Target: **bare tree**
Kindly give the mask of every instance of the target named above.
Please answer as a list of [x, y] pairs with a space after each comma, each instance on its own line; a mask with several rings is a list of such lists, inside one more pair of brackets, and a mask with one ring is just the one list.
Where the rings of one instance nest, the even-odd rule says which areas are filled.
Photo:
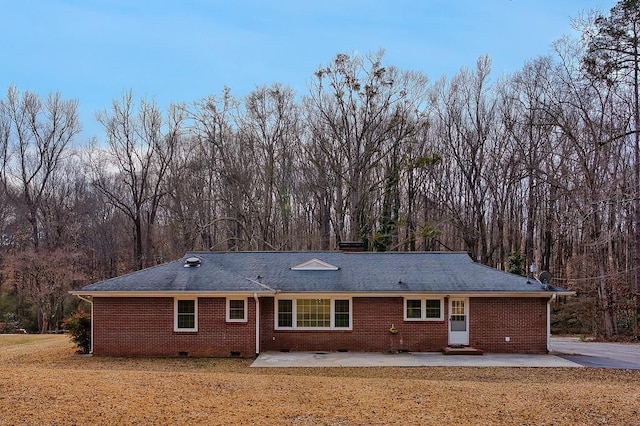
[[[620, 0], [610, 11], [609, 15], [600, 15], [595, 18], [593, 26], [585, 24], [582, 28], [588, 51], [584, 58], [584, 64], [587, 71], [592, 75], [606, 82], [610, 85], [624, 85], [630, 88], [629, 105], [633, 118], [625, 132], [618, 135], [614, 135], [612, 139], [624, 138], [632, 135], [634, 198], [633, 243], [634, 251], [634, 265], [640, 264], [640, 0]], [[636, 337], [640, 337], [640, 274], [636, 270], [634, 291], [635, 295], [636, 313], [634, 332]]]
[[484, 263], [488, 262], [489, 254], [487, 246], [488, 232], [486, 221], [487, 198], [489, 194], [485, 171], [491, 159], [488, 153], [496, 139], [492, 132], [495, 127], [497, 114], [496, 99], [490, 95], [491, 88], [489, 84], [490, 62], [489, 57], [480, 57], [477, 63], [476, 69], [472, 72], [464, 70], [453, 78], [448, 87], [443, 80], [433, 88], [432, 103], [437, 120], [435, 128], [443, 146], [443, 166], [448, 170], [442, 177], [439, 190], [443, 203], [448, 209], [459, 230], [467, 248], [475, 258]]
[[11, 196], [16, 204], [23, 207], [28, 221], [31, 227], [31, 237], [33, 248], [39, 251], [41, 238], [40, 225], [40, 216], [43, 198], [51, 181], [55, 176], [68, 153], [69, 144], [80, 130], [77, 114], [77, 101], [64, 101], [59, 93], [50, 94], [43, 103], [37, 94], [27, 91], [21, 94], [15, 86], [10, 86], [5, 99], [0, 102], [0, 133], [2, 153], [2, 183], [7, 194]]
[[254, 246], [255, 240], [252, 229], [251, 204], [254, 198], [254, 177], [256, 173], [250, 146], [247, 140], [239, 137], [238, 124], [241, 120], [238, 100], [231, 96], [229, 88], [225, 88], [221, 97], [210, 96], [195, 104], [193, 110], [189, 112], [193, 125], [194, 140], [201, 159], [193, 163], [202, 187], [200, 209], [197, 220], [197, 226], [207, 247], [213, 249], [224, 248], [230, 250], [250, 249]]
[[[245, 100], [245, 114], [241, 121], [239, 135], [243, 140], [243, 146], [247, 148], [245, 155], [252, 157], [253, 169], [257, 175], [249, 177], [256, 183], [256, 197], [252, 201], [252, 209], [258, 223], [259, 245], [260, 249], [269, 249], [291, 247], [290, 235], [291, 207], [295, 185], [294, 179], [294, 166], [298, 150], [299, 126], [298, 109], [295, 103], [295, 93], [289, 88], [276, 84], [268, 88], [261, 87], [249, 94]], [[276, 228], [280, 228], [280, 232], [276, 232]]]
[[620, 200], [618, 196], [624, 181], [622, 164], [624, 141], [616, 137], [627, 125], [629, 119], [618, 113], [621, 109], [619, 87], [601, 82], [583, 73], [579, 63], [574, 59], [582, 57], [575, 50], [580, 48], [567, 41], [555, 45], [560, 59], [555, 75], [560, 82], [556, 86], [563, 85], [563, 90], [555, 95], [549, 109], [549, 115], [561, 130], [571, 150], [571, 158], [576, 162], [572, 174], [565, 177], [572, 186], [582, 190], [574, 190], [572, 194], [580, 220], [589, 232], [583, 239], [584, 247], [591, 247], [586, 257], [597, 285], [598, 302], [603, 318], [603, 331], [605, 338], [617, 335], [616, 290], [607, 277], [617, 272], [618, 267], [613, 261], [614, 255], [611, 251], [616, 232], [615, 206]]
[[104, 126], [107, 137], [108, 150], [93, 158], [95, 186], [106, 195], [110, 203], [117, 207], [131, 220], [133, 227], [133, 251], [136, 267], [141, 268], [151, 263], [153, 229], [160, 204], [167, 193], [165, 177], [181, 135], [183, 117], [179, 108], [171, 106], [165, 121], [155, 103], [142, 100], [136, 109], [131, 91], [125, 93], [120, 101], [114, 101], [111, 111], [104, 111], [97, 114], [98, 121]]
[[556, 128], [547, 106], [554, 90], [551, 74], [555, 65], [550, 57], [544, 57], [528, 62], [521, 71], [515, 74], [509, 81], [509, 92], [504, 94], [502, 117], [506, 132], [515, 149], [515, 162], [521, 166], [518, 168], [523, 186], [522, 193], [526, 201], [524, 204], [525, 218], [524, 242], [523, 247], [510, 246], [510, 250], [523, 250], [528, 277], [532, 277], [531, 265], [535, 265], [540, 256], [536, 257], [535, 252], [541, 249], [535, 236], [539, 233], [544, 233], [545, 237], [542, 270], [548, 270], [551, 245], [550, 235], [552, 224], [547, 220], [543, 220], [544, 214], [542, 210], [551, 202], [547, 211], [552, 211], [554, 190], [552, 169], [553, 155], [558, 152], [554, 144]]
[[375, 220], [373, 216], [373, 195], [382, 182], [374, 174], [384, 158], [396, 148], [398, 141], [402, 141], [416, 130], [410, 125], [405, 112], [417, 109], [422, 101], [417, 92], [409, 93], [408, 88], [409, 81], [418, 79], [426, 85], [426, 78], [420, 74], [408, 75], [393, 67], [384, 67], [382, 63], [383, 52], [365, 57], [338, 54], [332, 63], [316, 72], [310, 95], [306, 98], [307, 124], [310, 129], [312, 147], [307, 150], [326, 160], [318, 160], [318, 166], [328, 166], [334, 182], [332, 212], [334, 216], [333, 225], [337, 242], [344, 239], [359, 240], [367, 243], [371, 238]]

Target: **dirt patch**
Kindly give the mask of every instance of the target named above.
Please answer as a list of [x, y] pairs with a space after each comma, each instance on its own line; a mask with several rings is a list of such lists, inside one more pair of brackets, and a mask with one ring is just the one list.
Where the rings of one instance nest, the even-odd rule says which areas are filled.
[[266, 369], [249, 368], [250, 360], [228, 359], [132, 359], [77, 356], [67, 336], [0, 336], [0, 424], [227, 424], [370, 425], [415, 423], [428, 424], [528, 424], [543, 425], [566, 424], [636, 424], [640, 415], [640, 371], [586, 369], [498, 368], [327, 368]]

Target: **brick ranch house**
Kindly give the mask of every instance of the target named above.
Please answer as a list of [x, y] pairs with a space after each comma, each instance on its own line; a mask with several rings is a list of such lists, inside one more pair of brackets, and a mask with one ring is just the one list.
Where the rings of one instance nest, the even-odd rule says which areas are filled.
[[550, 304], [557, 295], [574, 294], [563, 289], [476, 263], [464, 252], [418, 252], [354, 253], [336, 251], [330, 252], [189, 252], [182, 259], [93, 284], [71, 293], [91, 303], [92, 327], [92, 354], [109, 356], [228, 356], [251, 357], [264, 351], [439, 351], [448, 346], [467, 345], [489, 352], [520, 353], [546, 353], [548, 348], [550, 332]]

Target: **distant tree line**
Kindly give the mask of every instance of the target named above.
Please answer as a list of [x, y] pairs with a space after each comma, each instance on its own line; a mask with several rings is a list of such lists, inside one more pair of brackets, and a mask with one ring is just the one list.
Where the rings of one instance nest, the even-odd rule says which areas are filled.
[[490, 57], [480, 57], [475, 67], [431, 83], [425, 74], [384, 64], [383, 51], [364, 56], [340, 54], [313, 74], [308, 93], [298, 94], [282, 83], [258, 88], [243, 98], [234, 97], [229, 88], [189, 104], [176, 104], [162, 111], [152, 100], [136, 98], [130, 90], [96, 115], [105, 135], [85, 145], [77, 141], [81, 126], [77, 114], [78, 103], [55, 92], [44, 98], [11, 85], [0, 102], [0, 331], [21, 327], [40, 332], [56, 329], [78, 303], [66, 294], [72, 288], [177, 258], [190, 250], [333, 250], [342, 241], [361, 241], [372, 251], [462, 250], [479, 262], [532, 277], [545, 269], [553, 274], [553, 283], [579, 292], [577, 298], [563, 301], [554, 318], [564, 330], [596, 334], [603, 337], [638, 336], [640, 296], [640, 56], [640, 2], [624, 0], [605, 15], [584, 16], [579, 22], [582, 38], [561, 40], [554, 44], [555, 54], [531, 60], [516, 73], [492, 79]]

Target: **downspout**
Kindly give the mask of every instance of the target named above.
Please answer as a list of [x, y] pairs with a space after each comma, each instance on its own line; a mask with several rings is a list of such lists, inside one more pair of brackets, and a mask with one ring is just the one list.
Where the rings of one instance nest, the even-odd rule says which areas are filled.
[[91, 311], [90, 315], [91, 321], [91, 333], [90, 354], [93, 354], [94, 340], [93, 342], [94, 336], [94, 332], [93, 327], [94, 329], [93, 312], [93, 303], [91, 298], [86, 298], [80, 295], [75, 295], [80, 299], [89, 303], [91, 307]]
[[[253, 292], [253, 297], [255, 302], [256, 310], [255, 308], [256, 316], [256, 357], [260, 352], [260, 316], [259, 301], [258, 297], [257, 292]], [[277, 293], [277, 291], [259, 281], [261, 277], [258, 274], [257, 279], [255, 279], [244, 277], [245, 279], [266, 289], [273, 293]]]
[[555, 292], [549, 299], [547, 303], [547, 353], [551, 352], [551, 302], [552, 302], [556, 299], [557, 295]]
[[253, 296], [255, 303], [256, 326], [256, 337], [255, 335], [256, 343], [255, 341], [256, 346], [255, 350], [256, 356], [258, 356], [260, 352], [260, 315], [259, 300], [256, 292], [254, 292]]

